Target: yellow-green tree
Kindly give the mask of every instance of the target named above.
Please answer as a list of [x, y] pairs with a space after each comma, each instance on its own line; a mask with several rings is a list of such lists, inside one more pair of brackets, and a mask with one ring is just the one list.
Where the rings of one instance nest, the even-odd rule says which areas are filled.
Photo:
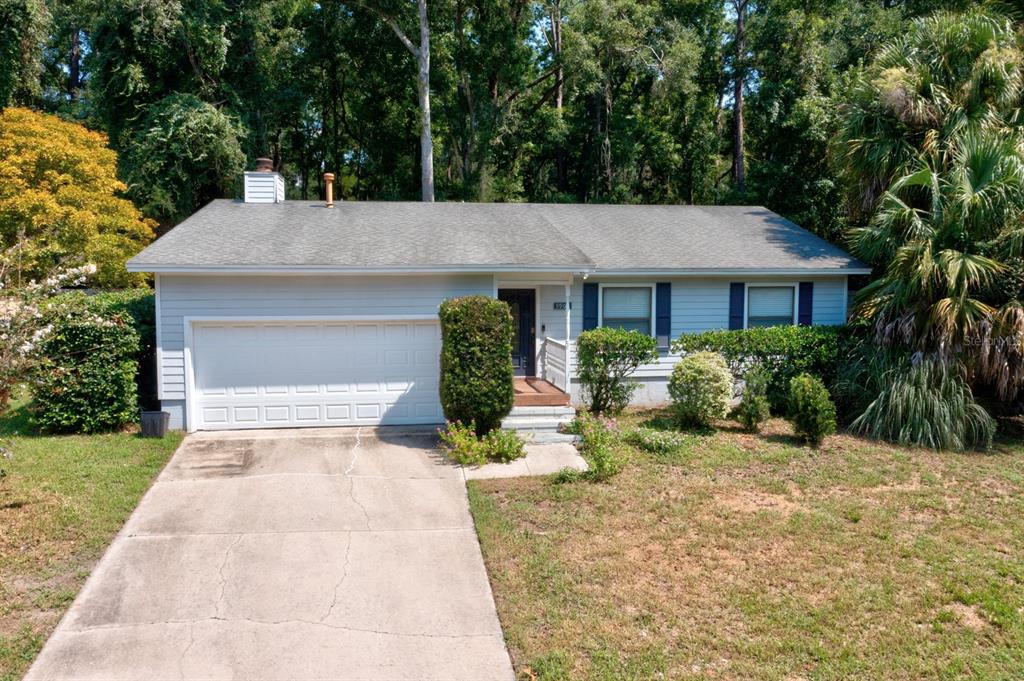
[[98, 268], [91, 284], [101, 287], [124, 287], [141, 283], [143, 275], [127, 273], [123, 263], [153, 239], [155, 223], [144, 217], [130, 201], [119, 196], [127, 188], [117, 177], [117, 155], [109, 148], [106, 136], [54, 116], [12, 106], [0, 112], [0, 247], [14, 255], [13, 272], [7, 278], [13, 285], [41, 277], [55, 268], [90, 262]]

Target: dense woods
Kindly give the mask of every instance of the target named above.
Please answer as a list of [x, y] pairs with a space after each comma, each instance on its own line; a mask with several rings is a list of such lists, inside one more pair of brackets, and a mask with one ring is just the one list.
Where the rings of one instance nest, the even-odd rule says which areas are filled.
[[[319, 196], [322, 170], [337, 172], [342, 198], [492, 201], [547, 201], [764, 204], [829, 238], [837, 239], [848, 222], [845, 194], [828, 159], [852, 72], [881, 45], [906, 33], [910, 20], [937, 10], [958, 10], [977, 4], [963, 0], [332, 0], [108, 0], [0, 0], [3, 59], [0, 100], [60, 113], [107, 133], [123, 158], [121, 173], [135, 202], [167, 228], [213, 196], [227, 194], [244, 159], [269, 154], [298, 199]], [[424, 160], [434, 165], [428, 191], [423, 175]]]

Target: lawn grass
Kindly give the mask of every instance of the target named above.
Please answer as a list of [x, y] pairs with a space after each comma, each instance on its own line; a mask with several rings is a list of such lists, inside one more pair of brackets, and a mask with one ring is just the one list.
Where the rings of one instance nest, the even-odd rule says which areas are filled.
[[0, 481], [0, 681], [12, 681], [21, 677], [77, 593], [94, 564], [181, 440], [177, 433], [162, 440], [144, 439], [133, 433], [80, 436], [31, 436], [24, 403], [19, 403], [0, 418], [0, 446], [9, 450], [13, 458], [0, 460], [0, 468], [7, 473]]
[[[517, 672], [522, 679], [1019, 679], [1024, 677], [1024, 445], [1003, 442], [991, 454], [955, 454], [895, 448], [848, 436], [831, 437], [819, 452], [802, 447], [784, 421], [772, 420], [762, 435], [749, 435], [724, 422], [718, 432], [687, 437], [678, 450], [657, 457], [620, 444], [629, 462], [621, 474], [606, 483], [553, 484], [547, 479], [488, 480], [469, 483], [470, 501], [504, 631]], [[658, 422], [656, 412], [634, 412], [619, 423]]]

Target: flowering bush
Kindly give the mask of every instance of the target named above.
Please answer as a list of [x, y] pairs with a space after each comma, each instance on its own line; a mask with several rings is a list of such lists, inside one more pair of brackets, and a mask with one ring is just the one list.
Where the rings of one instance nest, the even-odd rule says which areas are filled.
[[32, 410], [33, 423], [46, 430], [64, 432], [93, 432], [117, 429], [135, 420], [138, 406], [135, 378], [138, 367], [139, 337], [130, 319], [120, 315], [106, 317], [88, 312], [68, 312], [55, 320], [38, 347], [38, 360], [33, 370], [31, 386], [33, 395]]
[[91, 265], [61, 270], [40, 282], [32, 281], [25, 285], [14, 287], [10, 281], [11, 266], [18, 258], [20, 247], [15, 246], [0, 253], [0, 414], [6, 409], [16, 385], [25, 378], [37, 358], [39, 346], [52, 331], [52, 325], [44, 323], [43, 306], [61, 287], [80, 285], [97, 270]]
[[565, 431], [581, 436], [577, 446], [580, 453], [587, 461], [589, 469], [582, 473], [567, 469], [561, 473], [557, 479], [560, 482], [570, 482], [580, 478], [596, 482], [606, 480], [621, 471], [623, 463], [613, 447], [619, 432], [618, 423], [612, 419], [606, 419], [584, 411], [566, 427]]
[[152, 289], [145, 288], [116, 291], [106, 291], [90, 294], [80, 291], [64, 292], [48, 301], [44, 308], [44, 322], [81, 312], [91, 313], [104, 317], [119, 315], [131, 320], [140, 337], [138, 356], [139, 370], [136, 377], [140, 406], [145, 409], [155, 410], [159, 408], [156, 380], [155, 298]]

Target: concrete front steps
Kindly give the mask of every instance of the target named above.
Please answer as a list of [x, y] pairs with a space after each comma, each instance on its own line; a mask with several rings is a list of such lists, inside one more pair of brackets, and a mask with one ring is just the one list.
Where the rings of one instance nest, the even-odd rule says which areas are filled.
[[574, 419], [576, 414], [575, 409], [569, 406], [515, 406], [507, 417], [502, 421], [502, 429], [513, 430], [529, 441], [539, 444], [544, 444], [576, 441], [576, 436], [559, 432], [560, 428]]

